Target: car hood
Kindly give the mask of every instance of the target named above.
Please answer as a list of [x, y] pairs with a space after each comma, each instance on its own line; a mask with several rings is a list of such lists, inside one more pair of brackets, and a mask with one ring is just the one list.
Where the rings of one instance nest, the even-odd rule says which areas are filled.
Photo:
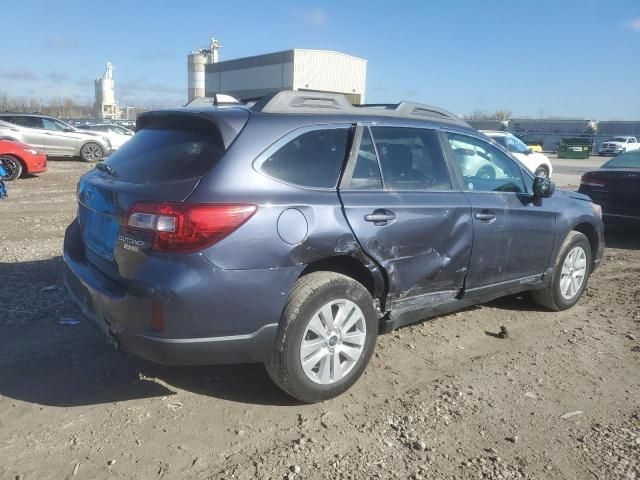
[[621, 146], [628, 144], [625, 142], [607, 141], [606, 141], [602, 143], [605, 144], [612, 145]]
[[565, 196], [569, 198], [588, 202], [592, 202], [591, 198], [588, 196], [577, 192], [566, 190], [561, 190], [559, 191], [565, 195]]

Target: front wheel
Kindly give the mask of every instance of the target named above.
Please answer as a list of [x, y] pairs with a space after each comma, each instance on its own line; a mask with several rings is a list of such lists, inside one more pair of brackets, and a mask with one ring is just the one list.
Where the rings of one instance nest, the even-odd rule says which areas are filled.
[[535, 174], [536, 177], [549, 178], [549, 173], [548, 169], [544, 166], [540, 166], [536, 169]]
[[7, 181], [12, 181], [18, 178], [22, 175], [23, 169], [22, 163], [15, 157], [7, 155], [2, 155], [4, 156], [0, 156], [0, 166], [2, 166], [6, 172], [6, 175], [0, 179]]
[[492, 167], [488, 166], [484, 166], [478, 171], [477, 176], [478, 177], [482, 179], [487, 179], [492, 180], [496, 178], [496, 173], [494, 169]]
[[551, 282], [546, 288], [532, 291], [534, 300], [541, 305], [555, 311], [564, 310], [570, 308], [577, 303], [586, 287], [591, 270], [592, 258], [590, 243], [585, 235], [576, 231], [571, 231], [564, 242], [557, 257]]
[[350, 388], [362, 374], [368, 364], [376, 343], [378, 327], [378, 320], [371, 296], [364, 286], [349, 277], [331, 272], [314, 272], [300, 278], [295, 284], [283, 313], [274, 352], [266, 367], [270, 376], [279, 387], [293, 397], [303, 402], [310, 403], [326, 400], [338, 396]]
[[104, 154], [102, 147], [96, 143], [90, 142], [82, 146], [80, 153], [81, 159], [86, 162], [92, 163], [97, 162], [101, 160]]

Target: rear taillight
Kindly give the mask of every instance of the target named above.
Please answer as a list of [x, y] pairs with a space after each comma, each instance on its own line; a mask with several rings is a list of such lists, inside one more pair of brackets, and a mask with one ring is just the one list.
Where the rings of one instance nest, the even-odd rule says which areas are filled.
[[608, 184], [606, 180], [591, 173], [587, 173], [582, 176], [581, 180], [581, 184], [583, 185], [595, 187], [604, 187]]
[[127, 224], [130, 228], [154, 232], [153, 250], [165, 252], [194, 252], [211, 245], [232, 233], [250, 218], [257, 209], [257, 205], [237, 204], [200, 204], [178, 203], [161, 203], [141, 202], [133, 205], [130, 209], [127, 216]]

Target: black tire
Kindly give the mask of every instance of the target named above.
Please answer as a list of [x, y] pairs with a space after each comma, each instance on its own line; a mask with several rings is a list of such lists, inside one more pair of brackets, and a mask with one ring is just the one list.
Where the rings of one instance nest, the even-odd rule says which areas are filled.
[[549, 171], [546, 166], [542, 165], [538, 167], [535, 172], [535, 176], [538, 177], [538, 176], [549, 179]]
[[[336, 397], [350, 388], [362, 374], [368, 364], [375, 347], [378, 330], [378, 316], [374, 308], [371, 295], [363, 285], [344, 275], [332, 272], [313, 272], [298, 279], [290, 294], [282, 315], [272, 358], [266, 364], [267, 372], [275, 383], [283, 390], [296, 399], [306, 403], [313, 403]], [[305, 332], [312, 319], [321, 308], [331, 302], [338, 300], [349, 300], [359, 307], [366, 325], [366, 330], [364, 344], [359, 358], [341, 379], [329, 384], [316, 383], [309, 378], [303, 369], [300, 350]]]
[[80, 156], [83, 161], [90, 163], [94, 163], [102, 160], [104, 155], [104, 151], [100, 145], [94, 142], [88, 142], [82, 146], [80, 152]]
[[[578, 302], [587, 285], [592, 266], [592, 258], [591, 247], [589, 241], [585, 235], [576, 231], [571, 231], [566, 238], [561, 247], [554, 266], [554, 270], [551, 282], [547, 287], [532, 292], [533, 299], [539, 304], [554, 311], [559, 311], [569, 309]], [[575, 294], [569, 299], [565, 298], [562, 294], [560, 285], [562, 276], [562, 270], [565, 260], [569, 254], [575, 247], [581, 247], [584, 251], [586, 255], [586, 268], [584, 278], [580, 287]]]
[[12, 181], [18, 178], [22, 175], [23, 171], [23, 166], [20, 160], [13, 156], [8, 155], [0, 156], [0, 164], [7, 171], [7, 175], [2, 178], [2, 180], [7, 181]]
[[477, 172], [476, 176], [483, 179], [495, 179], [496, 177], [496, 173], [494, 169], [492, 167], [488, 166], [484, 166]]

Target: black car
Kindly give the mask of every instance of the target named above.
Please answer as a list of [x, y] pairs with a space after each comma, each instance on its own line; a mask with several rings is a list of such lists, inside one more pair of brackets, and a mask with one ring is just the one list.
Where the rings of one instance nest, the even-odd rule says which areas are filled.
[[582, 177], [579, 192], [590, 196], [594, 202], [601, 205], [605, 221], [640, 222], [640, 150], [634, 150], [620, 155], [607, 162], [598, 170], [587, 172]]

